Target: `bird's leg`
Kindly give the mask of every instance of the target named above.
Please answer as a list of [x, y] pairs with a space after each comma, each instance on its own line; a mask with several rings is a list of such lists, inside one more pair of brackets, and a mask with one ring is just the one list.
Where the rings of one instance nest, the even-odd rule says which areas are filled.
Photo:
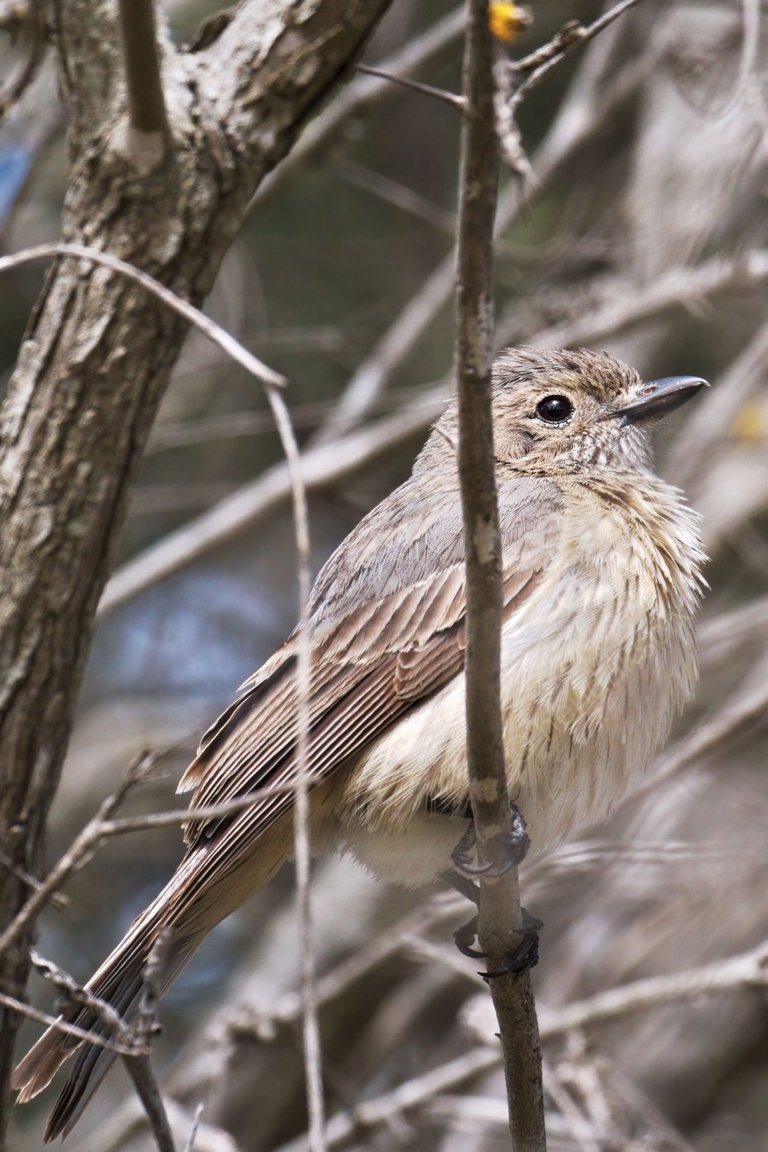
[[[523, 861], [530, 847], [530, 842], [523, 817], [515, 805], [511, 805], [511, 829], [497, 837], [497, 842], [505, 849], [504, 858], [496, 864], [472, 864], [470, 857], [476, 843], [475, 824], [471, 823], [450, 855], [456, 869], [440, 873], [442, 879], [478, 906], [479, 890], [472, 877], [478, 876], [499, 877]], [[506, 955], [500, 968], [481, 974], [487, 979], [533, 967], [538, 961], [538, 932], [543, 922], [521, 908], [522, 924], [519, 930], [521, 937], [519, 944]], [[454, 932], [454, 942], [461, 953], [475, 959], [485, 958], [485, 953], [471, 946], [478, 937], [478, 919], [476, 915]]]

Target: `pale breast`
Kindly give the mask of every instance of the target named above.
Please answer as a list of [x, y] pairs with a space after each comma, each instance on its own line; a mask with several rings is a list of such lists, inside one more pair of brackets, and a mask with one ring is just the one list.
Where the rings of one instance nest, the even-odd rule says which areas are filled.
[[[699, 599], [701, 554], [695, 518], [675, 491], [653, 477], [636, 477], [630, 491], [618, 480], [599, 493], [574, 481], [559, 550], [533, 596], [507, 620], [502, 633], [502, 688], [505, 745], [510, 793], [526, 818], [535, 852], [554, 845], [580, 827], [604, 820], [667, 738], [672, 720], [692, 692], [696, 674], [692, 619]], [[430, 824], [421, 862], [412, 821], [419, 822], [428, 799], [461, 809], [467, 802], [464, 717], [464, 674], [415, 709], [366, 750], [344, 784], [346, 811], [358, 813], [348, 823], [354, 850], [384, 876], [402, 871], [404, 882], [418, 883], [448, 864], [456, 828], [446, 829], [444, 843]]]
[[701, 553], [694, 518], [673, 490], [656, 480], [638, 480], [628, 501], [578, 495], [569, 517], [570, 527], [548, 588], [520, 619], [512, 620], [502, 639], [502, 685], [510, 791], [527, 819], [532, 839], [539, 849], [558, 843], [578, 828], [605, 820], [666, 740], [674, 717], [692, 693], [697, 673], [692, 621], [699, 597]]

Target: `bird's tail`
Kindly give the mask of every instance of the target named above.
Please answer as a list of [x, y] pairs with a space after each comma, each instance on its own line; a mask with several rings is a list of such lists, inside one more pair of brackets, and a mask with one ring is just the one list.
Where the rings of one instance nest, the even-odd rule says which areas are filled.
[[[290, 812], [260, 836], [258, 853], [247, 839], [237, 852], [225, 837], [190, 851], [165, 888], [133, 923], [127, 934], [86, 985], [86, 990], [112, 1007], [128, 1022], [138, 1012], [148, 959], [162, 932], [170, 931], [168, 942], [162, 946], [162, 969], [157, 975], [158, 991], [168, 988], [210, 930], [268, 882], [281, 866], [291, 845], [292, 818]], [[12, 1076], [12, 1086], [19, 1091], [18, 1102], [28, 1101], [47, 1086], [62, 1063], [77, 1052], [72, 1069], [50, 1115], [45, 1134], [46, 1142], [69, 1132], [115, 1058], [114, 1050], [80, 1040], [53, 1024], [20, 1062]], [[110, 1026], [92, 1007], [75, 1005], [58, 1018], [105, 1039], [110, 1037]], [[233, 843], [238, 844], [238, 823], [230, 825]], [[239, 819], [247, 823], [247, 811]]]
[[[18, 1103], [27, 1102], [48, 1085], [63, 1062], [76, 1053], [73, 1067], [50, 1115], [45, 1133], [46, 1142], [69, 1132], [116, 1057], [112, 1048], [84, 1042], [53, 1024], [23, 1058], [13, 1073], [12, 1087], [19, 1091]], [[130, 1022], [138, 1010], [147, 962], [162, 929], [169, 925], [168, 911], [180, 889], [178, 872], [149, 907], [134, 921], [126, 935], [86, 985], [86, 991], [110, 1006], [125, 1022]], [[158, 985], [166, 989], [191, 957], [206, 932], [185, 932], [183, 923], [175, 926], [170, 922], [170, 939], [163, 947], [162, 971], [158, 972]], [[61, 1015], [57, 1022], [74, 1025], [108, 1041], [111, 1034], [109, 1023], [91, 1007], [73, 1006]]]

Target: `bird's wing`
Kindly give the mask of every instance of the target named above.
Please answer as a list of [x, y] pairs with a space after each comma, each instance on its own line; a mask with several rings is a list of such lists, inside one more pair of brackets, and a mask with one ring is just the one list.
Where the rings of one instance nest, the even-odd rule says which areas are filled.
[[[418, 580], [409, 573], [406, 552], [395, 576], [388, 568], [378, 583], [368, 574], [374, 593], [369, 599], [341, 609], [312, 631], [308, 771], [315, 784], [386, 731], [401, 715], [445, 685], [464, 666], [465, 583], [461, 525], [455, 514], [455, 499], [445, 499], [445, 516], [439, 516], [439, 505], [428, 511], [429, 530], [411, 563], [418, 563]], [[194, 846], [228, 832], [238, 840], [229, 851], [249, 843], [291, 807], [296, 771], [298, 710], [297, 659], [299, 639], [295, 634], [244, 687], [244, 693], [205, 734], [197, 757], [185, 774], [180, 789], [194, 788], [186, 842]], [[502, 504], [503, 594], [505, 617], [519, 610], [537, 586], [556, 549], [559, 502], [545, 489], [515, 484]], [[251, 794], [255, 803], [234, 820], [194, 820], [194, 808], [217, 804]], [[349, 563], [367, 550], [349, 539], [330, 562], [337, 567], [341, 581], [355, 578]], [[365, 539], [375, 553], [376, 518], [367, 526]], [[432, 557], [431, 570], [424, 573], [424, 555]], [[401, 541], [408, 541], [407, 526], [402, 526]], [[320, 577], [333, 584], [333, 571]], [[384, 534], [391, 551], [393, 533]]]

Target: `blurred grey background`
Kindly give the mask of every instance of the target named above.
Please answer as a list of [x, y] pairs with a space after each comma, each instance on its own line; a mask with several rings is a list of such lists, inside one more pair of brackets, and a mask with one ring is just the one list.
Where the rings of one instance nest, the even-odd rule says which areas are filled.
[[[702, 374], [714, 387], [663, 428], [658, 470], [684, 488], [703, 519], [710, 587], [700, 632], [702, 689], [656, 769], [662, 776], [612, 822], [527, 871], [524, 902], [545, 921], [535, 982], [541, 1006], [549, 1010], [643, 976], [686, 971], [754, 948], [768, 936], [766, 723], [768, 691], [768, 163], [767, 5], [761, 0], [660, 3], [648, 0], [553, 71], [522, 108], [521, 132], [536, 178], [523, 200], [507, 175], [496, 263], [499, 343], [589, 344], [626, 358], [645, 375]], [[301, 443], [317, 460], [310, 502], [314, 570], [366, 510], [409, 473], [451, 365], [450, 255], [453, 244], [459, 125], [455, 109], [417, 93], [358, 76], [338, 97], [348, 110], [328, 132], [322, 116], [309, 127], [319, 143], [299, 164], [288, 161], [255, 204], [208, 303], [208, 313], [290, 381], [286, 395]], [[174, 786], [201, 733], [238, 687], [294, 626], [297, 601], [295, 552], [288, 500], [253, 497], [251, 522], [159, 583], [143, 575], [155, 547], [207, 512], [209, 524], [268, 469], [279, 489], [281, 451], [264, 396], [245, 372], [192, 332], [161, 413], [124, 529], [118, 561], [136, 587], [105, 603], [49, 840], [53, 862], [142, 749], [165, 750], [152, 780], [130, 796], [125, 813], [174, 807]], [[768, 1148], [768, 1004], [764, 988], [745, 987], [708, 997], [682, 998], [546, 1043], [551, 1147], [555, 1149], [736, 1151]], [[450, 940], [467, 910], [441, 896], [400, 893], [375, 884], [349, 859], [315, 866], [315, 916], [328, 1101], [332, 1113], [381, 1096], [477, 1046], [468, 1011], [484, 987]], [[188, 1130], [196, 1103], [206, 1102], [196, 1149], [263, 1151], [299, 1145], [305, 1116], [295, 993], [298, 961], [289, 872], [214, 933], [166, 1001], [156, 1055], [180, 1134]], [[67, 885], [68, 907], [50, 910], [41, 923], [39, 949], [84, 980], [167, 876], [181, 852], [177, 829], [114, 839]], [[65, 169], [65, 123], [49, 61], [0, 132], [0, 225], [5, 253], [58, 236]], [[352, 1132], [343, 1147], [473, 1152], [507, 1147], [500, 1073], [468, 1077], [405, 1116], [393, 1106], [386, 1122]], [[372, 64], [416, 53], [418, 79], [457, 91], [461, 58], [460, 13], [443, 0], [397, 0], [365, 55]], [[117, 1068], [91, 1106], [71, 1146], [98, 1151], [149, 1148], [127, 1080]], [[0, 333], [3, 372], [9, 373], [43, 273], [24, 269], [5, 277]], [[590, 20], [602, 9], [586, 0], [541, 0], [515, 55], [546, 41], [567, 19]], [[218, 4], [176, 0], [163, 6], [181, 43]], [[48, 1098], [17, 1114], [16, 1147], [34, 1152]], [[53, 1000], [38, 982], [38, 1002]]]

